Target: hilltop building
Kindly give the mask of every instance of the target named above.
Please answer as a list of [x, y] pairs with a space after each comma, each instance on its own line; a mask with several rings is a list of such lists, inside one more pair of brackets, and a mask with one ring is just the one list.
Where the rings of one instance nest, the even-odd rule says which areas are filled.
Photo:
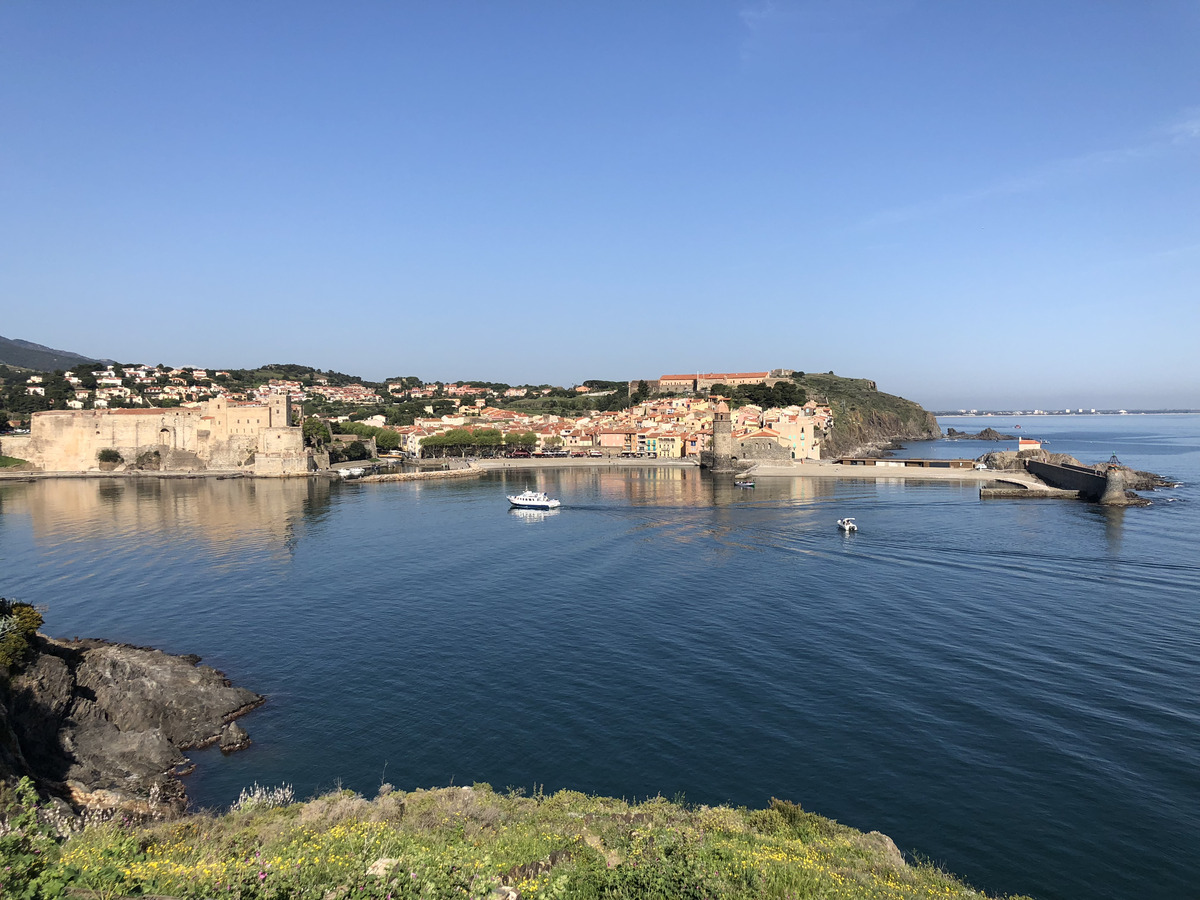
[[717, 372], [664, 375], [657, 379], [630, 380], [628, 388], [631, 395], [638, 389], [640, 381], [644, 380], [651, 394], [673, 393], [678, 394], [707, 393], [715, 385], [724, 385], [731, 388], [747, 385], [762, 384], [770, 387], [780, 381], [790, 380], [791, 370], [780, 369], [767, 372]]

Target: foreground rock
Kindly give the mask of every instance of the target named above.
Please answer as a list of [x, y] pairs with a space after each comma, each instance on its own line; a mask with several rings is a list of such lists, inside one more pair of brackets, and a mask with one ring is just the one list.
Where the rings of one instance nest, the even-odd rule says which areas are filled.
[[95, 640], [61, 641], [38, 635], [34, 656], [0, 693], [0, 777], [32, 776], [44, 792], [66, 798], [77, 808], [119, 808], [132, 812], [167, 814], [185, 809], [187, 796], [178, 776], [191, 770], [183, 751], [221, 742], [222, 749], [233, 750], [249, 745], [248, 735], [232, 721], [265, 701], [261, 695], [233, 686], [221, 672], [199, 664], [199, 656], [173, 656], [157, 650]]

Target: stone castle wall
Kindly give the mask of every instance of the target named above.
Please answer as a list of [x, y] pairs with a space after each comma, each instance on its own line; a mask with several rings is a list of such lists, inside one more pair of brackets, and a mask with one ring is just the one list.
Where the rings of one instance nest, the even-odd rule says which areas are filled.
[[752, 438], [734, 442], [734, 457], [740, 460], [766, 461], [785, 460], [790, 461], [793, 457], [792, 449], [771, 438]]
[[28, 459], [31, 436], [27, 435], [6, 435], [0, 436], [0, 455], [21, 459]]
[[264, 405], [230, 406], [222, 397], [196, 407], [39, 412], [33, 415], [25, 458], [45, 471], [82, 472], [98, 470], [98, 453], [106, 448], [118, 451], [128, 467], [153, 457], [157, 464], [148, 466], [166, 471], [251, 468], [255, 474], [278, 475], [307, 474], [313, 467], [299, 427], [290, 426], [290, 407], [285, 396]]

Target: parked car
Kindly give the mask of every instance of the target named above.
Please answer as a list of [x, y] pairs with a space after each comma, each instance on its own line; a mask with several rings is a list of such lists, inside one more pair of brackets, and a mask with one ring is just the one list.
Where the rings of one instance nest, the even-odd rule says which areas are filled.
[[593, 457], [601, 457], [604, 455], [602, 451], [597, 449], [593, 449], [588, 452], [588, 456]]

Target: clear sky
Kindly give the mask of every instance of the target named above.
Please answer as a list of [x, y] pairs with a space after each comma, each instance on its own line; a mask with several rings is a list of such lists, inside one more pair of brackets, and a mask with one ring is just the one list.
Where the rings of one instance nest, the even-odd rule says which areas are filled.
[[239, 367], [293, 361], [379, 379], [394, 375], [536, 383], [785, 367], [863, 377], [928, 406], [1200, 407], [1200, 4], [1194, 0], [1058, 0], [715, 2], [703, 0], [304, 2], [4, 0], [0, 5], [0, 335], [122, 361]]

